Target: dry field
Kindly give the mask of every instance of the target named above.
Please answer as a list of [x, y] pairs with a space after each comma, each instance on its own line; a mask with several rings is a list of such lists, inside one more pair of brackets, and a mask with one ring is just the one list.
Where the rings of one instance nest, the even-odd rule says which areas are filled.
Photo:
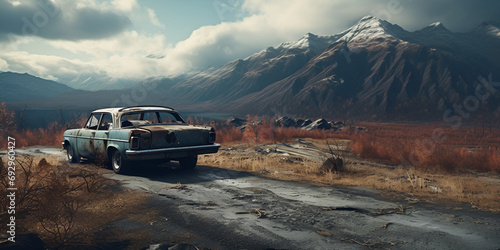
[[[313, 142], [326, 156], [322, 159], [313, 159], [299, 155], [293, 155], [279, 150], [273, 151], [274, 145], [269, 145], [242, 143], [225, 143], [218, 154], [200, 156], [199, 164], [241, 171], [246, 171], [270, 178], [295, 181], [327, 186], [356, 186], [374, 188], [382, 191], [389, 196], [396, 196], [403, 197], [411, 203], [423, 201], [428, 202], [446, 201], [467, 203], [479, 209], [500, 213], [500, 179], [498, 175], [472, 171], [451, 173], [441, 170], [432, 171], [388, 164], [380, 161], [364, 159], [348, 151], [350, 141], [344, 140], [339, 140], [340, 148], [344, 148], [342, 153], [344, 158], [345, 168], [342, 172], [322, 171], [321, 167], [329, 151], [325, 140], [315, 139], [307, 139], [308, 142]], [[262, 153], [262, 148], [268, 148], [269, 153]], [[290, 140], [291, 145], [297, 140]]]

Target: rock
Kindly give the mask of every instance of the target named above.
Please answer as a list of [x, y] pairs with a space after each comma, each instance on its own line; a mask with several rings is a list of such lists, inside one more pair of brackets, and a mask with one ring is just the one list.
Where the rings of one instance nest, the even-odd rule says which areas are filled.
[[298, 118], [294, 120], [295, 122], [295, 127], [302, 127], [305, 120], [301, 119], [302, 118]]
[[309, 131], [316, 129], [320, 129], [327, 130], [331, 129], [331, 124], [330, 124], [324, 119], [319, 119], [306, 126], [305, 128]]
[[337, 121], [333, 123], [334, 126], [339, 127], [343, 127], [344, 125], [345, 124], [341, 121]]
[[238, 127], [239, 127], [245, 124], [247, 121], [246, 119], [234, 118], [227, 120], [227, 125], [232, 125]]
[[245, 132], [246, 128], [246, 125], [242, 125], [244, 126], [239, 127], [241, 132], [243, 132], [241, 133]]
[[303, 125], [302, 123], [301, 127], [305, 127], [311, 124], [312, 123], [313, 123], [310, 119], [306, 119], [305, 121], [304, 119]]
[[294, 127], [296, 123], [295, 122], [293, 119], [286, 116], [282, 116], [284, 117], [281, 117], [275, 121], [276, 125], [280, 126], [281, 127]]

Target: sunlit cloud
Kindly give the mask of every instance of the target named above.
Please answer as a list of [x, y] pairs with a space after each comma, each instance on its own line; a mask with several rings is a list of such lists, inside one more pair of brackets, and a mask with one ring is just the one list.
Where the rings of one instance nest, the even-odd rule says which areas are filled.
[[165, 26], [161, 23], [156, 15], [155, 11], [149, 8], [147, 10], [148, 16], [152, 24], [156, 26], [161, 28], [165, 28]]

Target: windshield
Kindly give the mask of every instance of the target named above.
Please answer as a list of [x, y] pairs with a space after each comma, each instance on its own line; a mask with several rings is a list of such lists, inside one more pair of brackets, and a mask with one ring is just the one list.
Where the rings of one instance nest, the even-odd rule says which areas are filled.
[[123, 114], [120, 121], [122, 127], [134, 127], [151, 125], [162, 124], [184, 124], [185, 122], [179, 114], [175, 112], [161, 111], [141, 111], [139, 112], [134, 112]]

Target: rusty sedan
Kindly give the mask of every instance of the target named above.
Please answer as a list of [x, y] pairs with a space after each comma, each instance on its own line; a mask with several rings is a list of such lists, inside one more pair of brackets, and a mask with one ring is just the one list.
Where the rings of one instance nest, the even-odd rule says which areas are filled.
[[197, 155], [216, 153], [221, 145], [215, 144], [216, 134], [213, 127], [188, 125], [179, 113], [172, 108], [160, 106], [134, 106], [132, 107], [99, 109], [92, 112], [83, 128], [65, 130], [63, 138], [63, 147], [66, 151], [68, 160], [73, 163], [80, 162], [81, 157], [102, 160], [110, 164], [115, 173], [122, 173], [130, 169], [134, 162], [143, 161], [168, 162], [172, 160], [178, 161], [181, 167], [187, 169], [193, 169], [197, 163]]

